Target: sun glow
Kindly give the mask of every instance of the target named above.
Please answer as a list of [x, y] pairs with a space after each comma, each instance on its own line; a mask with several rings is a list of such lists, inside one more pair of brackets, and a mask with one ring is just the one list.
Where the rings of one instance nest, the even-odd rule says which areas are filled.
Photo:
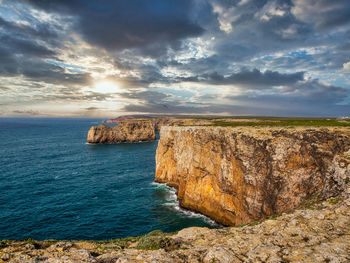
[[94, 92], [106, 94], [109, 93], [116, 93], [120, 92], [120, 90], [117, 84], [113, 82], [109, 81], [98, 81], [100, 82], [96, 82], [93, 89]]

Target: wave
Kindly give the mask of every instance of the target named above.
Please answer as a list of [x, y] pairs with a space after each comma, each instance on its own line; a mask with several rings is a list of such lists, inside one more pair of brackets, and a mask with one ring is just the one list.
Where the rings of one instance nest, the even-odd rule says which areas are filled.
[[86, 142], [83, 144], [90, 145], [110, 145], [127, 144], [140, 144], [144, 143], [157, 142], [160, 140], [158, 139], [154, 140], [141, 141], [133, 142], [119, 142], [103, 143], [92, 143]]
[[169, 207], [179, 213], [187, 217], [194, 218], [200, 218], [204, 220], [207, 223], [213, 226], [218, 226], [218, 224], [213, 220], [206, 216], [202, 214], [185, 209], [181, 207], [177, 198], [176, 191], [176, 189], [172, 187], [167, 186], [167, 185], [162, 183], [152, 182], [151, 185], [159, 189], [163, 189], [167, 191], [167, 196], [166, 194], [165, 200], [166, 202], [162, 205]]

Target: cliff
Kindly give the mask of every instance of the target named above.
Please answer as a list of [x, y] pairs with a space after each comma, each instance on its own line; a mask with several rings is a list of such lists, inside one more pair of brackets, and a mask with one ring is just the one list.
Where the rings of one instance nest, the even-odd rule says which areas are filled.
[[150, 121], [128, 121], [124, 122], [119, 122], [118, 126], [112, 127], [104, 125], [96, 126], [91, 127], [88, 133], [87, 140], [88, 143], [108, 143], [131, 142], [148, 141], [156, 139], [154, 124]]
[[299, 127], [290, 129], [286, 128], [270, 127], [259, 128], [249, 127], [172, 127], [168, 126], [161, 129], [159, 142], [156, 155], [156, 174], [155, 181], [165, 183], [178, 189], [178, 198], [182, 207], [200, 212], [225, 225], [237, 225], [258, 220], [265, 217], [294, 209], [307, 200], [313, 198], [323, 199], [340, 193], [350, 185], [350, 128], [307, 128]]
[[154, 116], [132, 115], [127, 115], [125, 116], [121, 116], [117, 118], [106, 120], [102, 122], [105, 123], [117, 123], [126, 122], [147, 121], [151, 121], [153, 124], [156, 131], [160, 131], [161, 127], [164, 126], [180, 126], [187, 125], [185, 126], [194, 125], [208, 125], [212, 123], [212, 121], [208, 119], [202, 118], [203, 119], [197, 118], [190, 118], [168, 117], [158, 117]]
[[44, 263], [61, 262], [75, 262], [96, 263], [119, 262], [186, 263], [190, 262], [194, 263], [269, 262], [349, 262], [350, 236], [350, 198], [349, 196], [342, 198], [333, 198], [321, 203], [308, 204], [308, 208], [297, 210], [292, 213], [270, 218], [262, 222], [256, 222], [250, 225], [217, 229], [212, 229], [195, 227], [183, 229], [177, 233], [165, 234], [160, 231], [154, 231], [144, 236], [106, 241], [57, 241], [53, 240], [43, 241], [26, 240], [22, 241], [14, 241], [4, 240], [0, 242], [0, 262], [9, 262], [13, 263], [26, 262], [40, 262]]

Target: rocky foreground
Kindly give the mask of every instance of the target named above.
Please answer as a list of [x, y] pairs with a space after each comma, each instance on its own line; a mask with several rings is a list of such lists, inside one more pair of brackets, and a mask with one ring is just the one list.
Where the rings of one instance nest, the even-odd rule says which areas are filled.
[[311, 200], [302, 207], [288, 214], [276, 215], [264, 221], [236, 227], [229, 227], [218, 229], [199, 228], [195, 227], [183, 229], [177, 233], [165, 234], [159, 231], [152, 232], [145, 236], [140, 237], [98, 242], [90, 241], [36, 241], [32, 240], [20, 241], [1, 241], [0, 246], [0, 262], [45, 262], [49, 263], [60, 262], [118, 263], [129, 262], [201, 262], [209, 263], [224, 262], [350, 262], [350, 189], [349, 187], [343, 197], [333, 198], [323, 202], [316, 202]]

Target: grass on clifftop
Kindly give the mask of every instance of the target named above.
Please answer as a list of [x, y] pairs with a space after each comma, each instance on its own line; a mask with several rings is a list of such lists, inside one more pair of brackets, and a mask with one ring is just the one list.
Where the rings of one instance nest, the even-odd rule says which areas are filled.
[[212, 126], [222, 126], [226, 127], [245, 126], [294, 126], [320, 127], [350, 127], [350, 119], [332, 119], [310, 118], [250, 118], [245, 118], [243, 119], [224, 119], [212, 120]]

